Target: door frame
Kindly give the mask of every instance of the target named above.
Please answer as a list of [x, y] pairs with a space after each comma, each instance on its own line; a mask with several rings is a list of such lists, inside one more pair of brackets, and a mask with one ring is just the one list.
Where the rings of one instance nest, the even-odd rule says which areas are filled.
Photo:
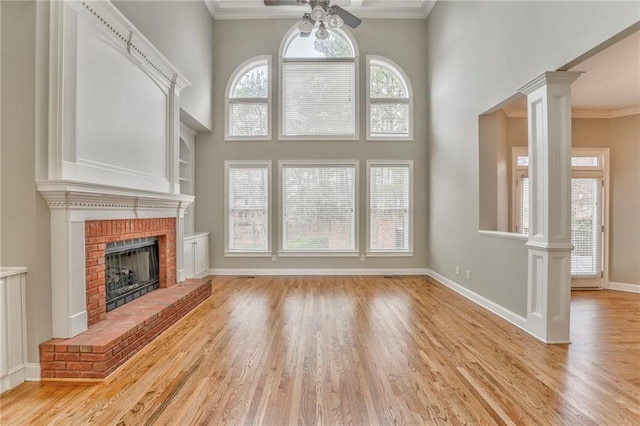
[[[595, 287], [586, 281], [592, 278], [572, 278], [572, 288], [594, 288], [609, 289], [609, 274], [610, 198], [610, 185], [609, 148], [592, 148], [572, 147], [571, 157], [598, 157], [598, 166], [571, 166], [572, 177], [602, 177], [602, 224], [604, 228], [602, 235], [602, 272], [599, 286]], [[528, 165], [518, 165], [518, 157], [528, 157], [528, 147], [513, 147], [511, 154], [511, 201], [510, 205], [511, 211], [511, 232], [521, 232], [516, 230], [520, 221], [519, 208], [520, 196], [518, 183], [522, 177], [529, 176]]]

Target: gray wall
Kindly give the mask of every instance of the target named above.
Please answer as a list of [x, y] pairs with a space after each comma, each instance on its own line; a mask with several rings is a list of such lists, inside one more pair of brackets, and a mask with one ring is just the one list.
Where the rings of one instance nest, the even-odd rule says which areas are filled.
[[[426, 77], [427, 68], [423, 42], [426, 38], [426, 20], [364, 20], [361, 26], [352, 32], [359, 46], [360, 118], [360, 141], [277, 141], [277, 124], [278, 80], [274, 78], [273, 93], [273, 140], [256, 142], [224, 142], [224, 92], [228, 81], [235, 68], [253, 56], [268, 54], [272, 55], [274, 76], [277, 76], [279, 47], [283, 36], [298, 21], [293, 19], [271, 19], [267, 20], [245, 20], [215, 21], [213, 50], [216, 61], [214, 69], [214, 133], [197, 135], [196, 150], [196, 231], [207, 231], [211, 233], [210, 268], [427, 268], [426, 242], [427, 192], [423, 182], [427, 180], [426, 95], [428, 91]], [[363, 262], [358, 258], [279, 258], [275, 263], [269, 258], [224, 258], [224, 239], [223, 235], [224, 213], [223, 201], [224, 189], [223, 165], [225, 160], [244, 160], [249, 159], [273, 160], [273, 246], [276, 253], [278, 248], [277, 181], [277, 161], [283, 159], [360, 159], [359, 247], [362, 253], [365, 249], [365, 176], [367, 159], [413, 159], [415, 188], [414, 227], [414, 256], [409, 258], [370, 258]], [[365, 58], [367, 54], [381, 55], [391, 59], [404, 69], [412, 83], [415, 99], [415, 140], [411, 142], [365, 142]]]
[[46, 67], [47, 51], [36, 50], [39, 39], [36, 33], [36, 20], [39, 13], [49, 10], [47, 3], [23, 2], [2, 2], [1, 3], [1, 89], [0, 184], [0, 266], [23, 266], [28, 268], [26, 288], [28, 362], [38, 363], [38, 344], [51, 337], [50, 229], [48, 206], [36, 190], [36, 141], [46, 129], [46, 110], [42, 111], [35, 84], [42, 85], [41, 65]]
[[214, 55], [211, 48], [213, 33], [213, 20], [204, 2], [192, 0], [182, 1], [115, 1], [114, 4], [177, 68], [193, 85], [183, 90], [181, 96], [182, 120], [198, 131], [206, 131], [212, 129], [212, 88]]
[[[640, 18], [637, 3], [591, 2], [437, 2], [428, 19], [425, 50], [428, 60], [429, 113], [427, 118], [429, 171], [428, 180], [429, 205], [428, 230], [424, 238], [428, 241], [429, 268], [520, 315], [526, 315], [527, 269], [524, 242], [479, 235], [478, 121], [478, 115], [513, 95], [519, 87], [545, 71], [557, 69], [636, 22]], [[455, 275], [456, 265], [471, 270], [471, 281]]]

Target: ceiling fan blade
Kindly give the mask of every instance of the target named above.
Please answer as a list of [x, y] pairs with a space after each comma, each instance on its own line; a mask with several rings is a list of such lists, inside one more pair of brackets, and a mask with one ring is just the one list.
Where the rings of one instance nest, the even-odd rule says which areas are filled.
[[296, 0], [264, 0], [264, 4], [267, 6], [271, 6], [286, 5], [284, 6], [296, 5], [301, 4]]
[[330, 6], [342, 19], [346, 25], [352, 28], [358, 27], [362, 21], [354, 15], [337, 5]]

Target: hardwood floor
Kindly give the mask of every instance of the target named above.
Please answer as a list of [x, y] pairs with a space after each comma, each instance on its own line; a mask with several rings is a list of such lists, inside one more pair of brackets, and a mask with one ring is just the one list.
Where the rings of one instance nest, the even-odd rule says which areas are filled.
[[614, 292], [574, 292], [572, 299], [572, 345], [546, 345], [426, 277], [270, 277], [248, 278], [218, 277], [213, 279], [213, 295], [114, 374], [113, 380], [99, 384], [26, 383], [0, 397], [0, 424], [181, 424], [254, 424], [277, 425], [300, 424], [433, 424], [640, 425], [640, 295]]

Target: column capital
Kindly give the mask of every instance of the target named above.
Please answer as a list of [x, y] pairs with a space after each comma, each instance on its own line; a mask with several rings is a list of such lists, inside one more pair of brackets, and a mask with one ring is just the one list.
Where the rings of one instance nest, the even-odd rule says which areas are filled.
[[529, 94], [543, 86], [551, 84], [564, 84], [569, 85], [575, 81], [579, 77], [583, 74], [582, 72], [568, 71], [548, 71], [541, 74], [523, 86], [518, 89], [518, 92], [525, 94]]

